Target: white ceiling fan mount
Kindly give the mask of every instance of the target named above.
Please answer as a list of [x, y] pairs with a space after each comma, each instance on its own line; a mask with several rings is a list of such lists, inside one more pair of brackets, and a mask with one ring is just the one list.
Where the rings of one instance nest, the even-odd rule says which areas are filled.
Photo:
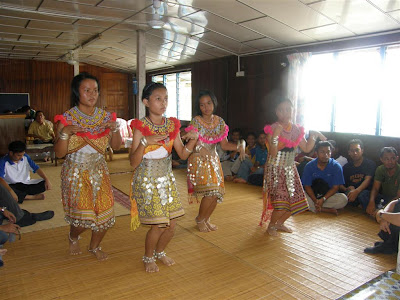
[[74, 50], [70, 50], [66, 56], [66, 62], [71, 65], [79, 64], [80, 63], [76, 60], [75, 56], [75, 52]]

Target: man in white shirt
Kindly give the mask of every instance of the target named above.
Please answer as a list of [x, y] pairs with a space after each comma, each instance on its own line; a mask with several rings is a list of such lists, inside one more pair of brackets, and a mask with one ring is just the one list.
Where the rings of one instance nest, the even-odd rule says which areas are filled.
[[[21, 141], [15, 141], [10, 143], [8, 147], [9, 153], [0, 159], [0, 177], [4, 179], [14, 192], [12, 195], [14, 199], [18, 198], [18, 202], [21, 203], [25, 200], [41, 200], [45, 198], [44, 191], [51, 189], [51, 183], [44, 173], [25, 152], [27, 146]], [[30, 179], [30, 170], [37, 174], [43, 179]]]

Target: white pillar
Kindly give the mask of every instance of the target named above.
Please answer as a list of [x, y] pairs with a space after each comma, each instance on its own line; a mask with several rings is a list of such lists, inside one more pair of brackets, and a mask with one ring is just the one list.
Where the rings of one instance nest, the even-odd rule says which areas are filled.
[[74, 76], [79, 75], [79, 62], [76, 62], [73, 64], [74, 68]]
[[143, 89], [146, 84], [146, 69], [145, 65], [146, 61], [146, 47], [145, 32], [142, 30], [137, 30], [137, 50], [136, 54], [137, 58], [136, 69], [136, 78], [138, 82], [138, 91], [136, 99], [136, 106], [135, 104], [136, 109], [135, 118], [141, 118], [145, 116], [145, 107], [141, 99]]

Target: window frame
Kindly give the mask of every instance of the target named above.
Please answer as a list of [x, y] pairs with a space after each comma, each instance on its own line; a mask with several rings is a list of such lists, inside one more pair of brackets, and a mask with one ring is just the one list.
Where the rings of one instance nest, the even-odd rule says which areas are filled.
[[[151, 81], [154, 82], [158, 82], [160, 81], [155, 81], [155, 77], [159, 77], [162, 76], [162, 83], [165, 87], [167, 83], [167, 76], [171, 76], [171, 75], [175, 74], [176, 78], [176, 84], [175, 88], [176, 94], [176, 105], [175, 109], [176, 113], [176, 118], [183, 121], [191, 121], [192, 117], [193, 117], [192, 108], [192, 99], [190, 99], [191, 106], [190, 109], [190, 118], [188, 119], [180, 119], [182, 118], [180, 108], [180, 100], [182, 100], [178, 97], [181, 95], [180, 92], [181, 88], [180, 83], [180, 77], [181, 73], [186, 73], [190, 72], [190, 83], [192, 83], [192, 71], [190, 70], [184, 70], [170, 73], [154, 74], [151, 75]], [[191, 90], [191, 96], [192, 94], [192, 88]]]

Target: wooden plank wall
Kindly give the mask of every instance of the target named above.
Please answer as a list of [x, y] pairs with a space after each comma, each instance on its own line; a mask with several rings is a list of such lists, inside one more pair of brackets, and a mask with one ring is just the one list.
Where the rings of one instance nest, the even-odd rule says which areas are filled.
[[[73, 75], [73, 66], [63, 62], [51, 62], [27, 60], [22, 60], [0, 59], [0, 92], [7, 93], [30, 93], [30, 105], [36, 110], [43, 110], [47, 119], [52, 120], [56, 114], [59, 114], [70, 108], [70, 86]], [[126, 84], [124, 89], [125, 93], [121, 101], [121, 105], [125, 107], [125, 112], [132, 111], [131, 106], [133, 102], [132, 85], [132, 74], [118, 73], [112, 70], [80, 63], [80, 72], [86, 71], [97, 77], [102, 84], [103, 77], [109, 76], [107, 78], [114, 76], [118, 78], [125, 77]], [[107, 100], [105, 97], [107, 90], [100, 94], [99, 107], [106, 106]], [[129, 118], [128, 114], [121, 117]]]

